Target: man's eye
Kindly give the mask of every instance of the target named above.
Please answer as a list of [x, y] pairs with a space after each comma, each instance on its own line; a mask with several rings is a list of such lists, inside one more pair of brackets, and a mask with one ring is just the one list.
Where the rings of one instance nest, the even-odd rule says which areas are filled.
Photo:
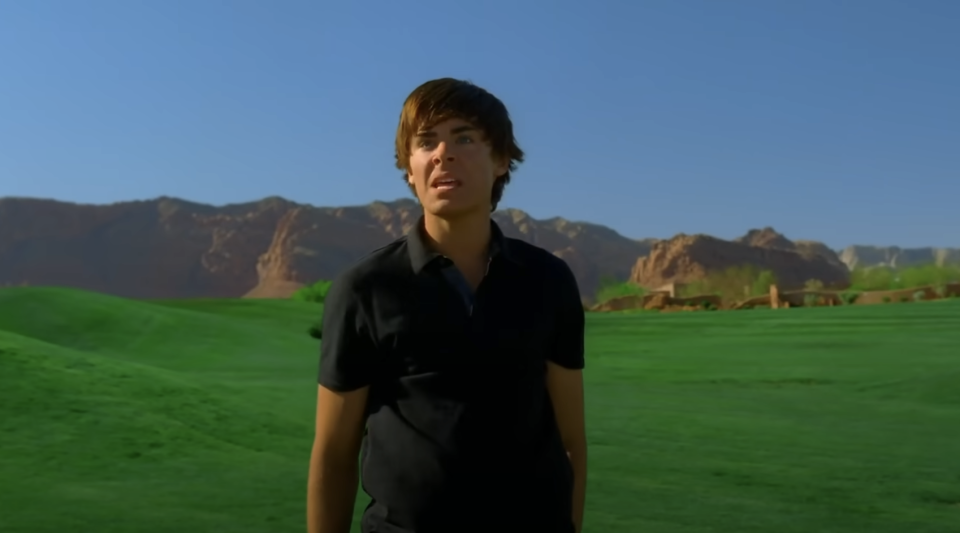
[[472, 143], [473, 141], [472, 137], [468, 136], [469, 135], [465, 135], [458, 138], [458, 141], [463, 144]]

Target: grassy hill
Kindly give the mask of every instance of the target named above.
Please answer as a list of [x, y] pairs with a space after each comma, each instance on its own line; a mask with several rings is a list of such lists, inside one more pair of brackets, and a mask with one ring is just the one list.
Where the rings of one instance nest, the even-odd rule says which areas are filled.
[[[590, 314], [588, 321], [588, 406], [591, 455], [587, 532], [723, 533], [784, 532], [947, 533], [960, 525], [960, 327], [960, 301], [873, 306], [709, 313], [641, 314]], [[13, 288], [0, 290], [0, 510], [0, 531], [15, 533], [303, 532], [306, 475], [316, 388], [317, 342], [305, 333], [321, 307], [300, 302], [238, 300], [134, 301], [67, 289]]]
[[71, 531], [109, 532], [302, 531], [305, 470], [311, 437], [318, 345], [303, 332], [319, 310], [318, 306], [294, 302], [138, 302], [78, 291], [55, 289], [5, 289], [0, 292], [0, 480], [0, 531], [22, 532]]

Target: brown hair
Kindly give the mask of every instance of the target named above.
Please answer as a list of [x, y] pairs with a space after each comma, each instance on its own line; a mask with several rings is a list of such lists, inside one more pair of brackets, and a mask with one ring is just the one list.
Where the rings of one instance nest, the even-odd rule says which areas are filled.
[[[512, 121], [504, 104], [492, 94], [470, 82], [451, 78], [442, 78], [429, 81], [416, 88], [408, 97], [403, 105], [396, 136], [395, 156], [397, 168], [409, 172], [409, 159], [411, 155], [411, 139], [423, 128], [430, 127], [442, 121], [454, 118], [466, 121], [479, 129], [490, 144], [493, 155], [500, 159], [509, 159], [508, 171], [496, 180], [491, 195], [491, 211], [495, 210], [511, 177], [511, 171], [516, 170], [518, 164], [523, 162], [524, 154], [514, 137]], [[408, 176], [403, 176], [405, 183]]]

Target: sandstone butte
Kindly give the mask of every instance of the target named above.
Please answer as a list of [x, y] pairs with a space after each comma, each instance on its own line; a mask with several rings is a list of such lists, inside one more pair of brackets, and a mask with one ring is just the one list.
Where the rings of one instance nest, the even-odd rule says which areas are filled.
[[[214, 206], [165, 197], [155, 199], [102, 205], [85, 205], [42, 199], [0, 198], [0, 285], [68, 286], [135, 298], [246, 297], [285, 297], [308, 282], [334, 277], [350, 263], [407, 232], [419, 214], [417, 202], [407, 199], [347, 207], [315, 207], [273, 197], [250, 203]], [[680, 235], [668, 240], [627, 238], [604, 226], [556, 218], [538, 220], [519, 210], [498, 210], [493, 216], [507, 234], [543, 247], [568, 262], [577, 277], [585, 302], [591, 300], [603, 278], [630, 279], [652, 289], [671, 282], [686, 283], [709, 272], [747, 263], [774, 270], [785, 287], [818, 278], [826, 284], [843, 283], [848, 275], [845, 264], [870, 262], [857, 256], [857, 246], [843, 252], [845, 262], [823, 244], [810, 241], [790, 241], [769, 228], [754, 230], [732, 242], [701, 235]], [[868, 252], [882, 258], [897, 257], [900, 263], [931, 257], [952, 259], [954, 252], [933, 249], [903, 250], [891, 247], [887, 249], [869, 248]]]
[[713, 272], [722, 271], [730, 267], [751, 266], [761, 270], [771, 270], [776, 276], [780, 287], [787, 290], [802, 288], [808, 280], [818, 280], [828, 288], [842, 289], [849, 285], [850, 271], [836, 253], [823, 244], [815, 241], [792, 241], [768, 227], [758, 230], [752, 230], [742, 237], [728, 241], [702, 234], [692, 235], [679, 234], [672, 238], [655, 243], [648, 255], [637, 260], [631, 272], [630, 281], [645, 287], [655, 288], [671, 284], [681, 284], [694, 282]]

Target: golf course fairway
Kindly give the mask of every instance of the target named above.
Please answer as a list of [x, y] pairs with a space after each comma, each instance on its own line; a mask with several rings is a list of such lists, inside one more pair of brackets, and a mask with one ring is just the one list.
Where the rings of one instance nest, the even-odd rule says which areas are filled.
[[[674, 313], [588, 313], [586, 381], [590, 463], [585, 533], [947, 533], [960, 531], [960, 299], [930, 302], [824, 308]], [[323, 311], [319, 304], [274, 300], [207, 300], [137, 301], [71, 289], [18, 287], [0, 289], [0, 533], [303, 533], [306, 478], [312, 436], [319, 342], [306, 333]], [[366, 500], [361, 496], [355, 509], [358, 516]]]

